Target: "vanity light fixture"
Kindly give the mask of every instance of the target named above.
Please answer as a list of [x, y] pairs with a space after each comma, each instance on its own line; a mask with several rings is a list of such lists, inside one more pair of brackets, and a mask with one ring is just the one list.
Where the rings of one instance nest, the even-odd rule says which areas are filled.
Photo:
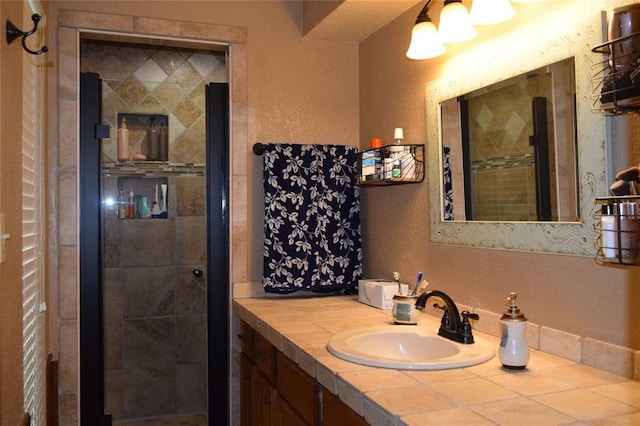
[[509, 0], [474, 0], [469, 14], [472, 22], [475, 25], [491, 25], [507, 21], [515, 16], [515, 11]]
[[428, 15], [428, 7], [431, 0], [428, 0], [416, 19], [415, 24], [412, 30], [412, 35], [410, 45], [405, 55], [411, 59], [422, 60], [436, 57], [442, 55], [446, 50], [440, 39], [440, 36], [435, 26]]
[[536, 0], [510, 0], [514, 3], [532, 3], [538, 1]]
[[446, 44], [451, 43], [455, 43], [470, 40], [476, 37], [477, 33], [472, 24], [467, 8], [463, 5], [461, 0], [445, 0], [443, 8], [441, 12], [438, 32], [440, 35], [442, 42]]

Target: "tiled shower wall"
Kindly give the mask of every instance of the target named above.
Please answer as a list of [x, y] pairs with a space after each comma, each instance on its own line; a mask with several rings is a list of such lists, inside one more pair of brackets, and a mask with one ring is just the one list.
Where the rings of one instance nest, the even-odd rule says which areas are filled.
[[[78, 71], [81, 60], [77, 41], [87, 35], [96, 39], [95, 31], [107, 34], [119, 33], [132, 40], [142, 37], [161, 37], [165, 40], [188, 40], [203, 46], [226, 44], [229, 52], [228, 60], [234, 72], [228, 76], [232, 89], [230, 93], [231, 123], [231, 164], [233, 175], [230, 185], [232, 215], [231, 222], [232, 282], [245, 283], [248, 279], [248, 215], [247, 206], [248, 140], [247, 29], [243, 27], [208, 24], [134, 16], [123, 14], [92, 13], [57, 9], [57, 25], [55, 32], [57, 52], [53, 52], [57, 67], [52, 68], [56, 94], [51, 111], [54, 118], [51, 136], [49, 165], [53, 193], [65, 210], [58, 209], [58, 203], [52, 203], [51, 220], [53, 231], [50, 250], [49, 277], [53, 297], [59, 299], [57, 336], [60, 365], [59, 392], [60, 425], [80, 424], [80, 389], [78, 372], [80, 324], [78, 295], [80, 286], [78, 275], [78, 206], [79, 167], [77, 161], [79, 157], [78, 123], [79, 93]], [[237, 365], [233, 365], [233, 386], [238, 389]]]
[[117, 112], [169, 115], [169, 162], [203, 164], [205, 160], [205, 85], [210, 82], [228, 82], [225, 57], [223, 53], [169, 47], [138, 45], [86, 40], [81, 43], [81, 71], [98, 73], [103, 81], [103, 101], [102, 108], [103, 124], [109, 124], [111, 138], [103, 140], [104, 162], [115, 162], [117, 158]]
[[144, 163], [144, 167], [126, 162], [126, 170], [134, 170], [131, 176], [110, 174], [118, 168], [108, 167], [103, 174], [104, 197], [118, 198], [118, 179], [140, 176], [134, 192], [149, 196], [149, 207], [153, 198], [152, 177], [166, 177], [168, 181], [168, 219], [118, 220], [114, 206], [105, 210], [104, 235], [105, 407], [115, 421], [206, 412], [206, 279], [196, 280], [191, 271], [196, 267], [206, 272], [206, 226], [205, 181], [202, 167], [180, 168], [181, 164], [205, 164], [205, 85], [209, 82], [227, 82], [227, 73], [224, 54], [169, 47], [148, 46], [88, 40], [81, 43], [81, 71], [98, 73], [102, 80], [102, 121], [110, 126], [111, 138], [103, 140], [103, 162], [107, 165], [116, 161], [117, 113], [163, 114], [169, 116], [169, 163], [181, 169], [180, 173], [163, 175], [161, 171], [173, 169], [164, 165], [154, 172], [152, 163]]

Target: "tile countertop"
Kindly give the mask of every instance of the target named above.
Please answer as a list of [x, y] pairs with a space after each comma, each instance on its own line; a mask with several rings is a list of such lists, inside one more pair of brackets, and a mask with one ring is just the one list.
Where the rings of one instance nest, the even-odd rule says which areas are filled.
[[[397, 425], [462, 424], [485, 425], [498, 424], [567, 425], [640, 425], [640, 383], [540, 351], [532, 350], [528, 369], [516, 372], [503, 370], [497, 356], [485, 363], [465, 368], [435, 371], [413, 371], [369, 367], [344, 361], [330, 354], [325, 346], [333, 335], [348, 329], [392, 324], [390, 311], [378, 309], [359, 303], [355, 296], [332, 296], [303, 299], [244, 298], [233, 300], [234, 312], [298, 365], [373, 425]], [[418, 326], [437, 331], [440, 319], [423, 313]], [[481, 332], [473, 331], [479, 336], [499, 344], [499, 339]]]

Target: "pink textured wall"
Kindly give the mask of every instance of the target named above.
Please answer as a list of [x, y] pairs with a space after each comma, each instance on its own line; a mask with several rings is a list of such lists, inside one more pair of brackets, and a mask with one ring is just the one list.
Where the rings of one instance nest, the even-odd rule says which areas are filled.
[[[301, 2], [265, 1], [165, 1], [161, 2], [87, 1], [51, 1], [52, 15], [59, 10], [72, 10], [144, 16], [190, 22], [203, 22], [220, 25], [243, 26], [248, 30], [248, 82], [249, 151], [248, 216], [249, 226], [254, 228], [250, 234], [262, 235], [262, 217], [261, 158], [253, 155], [250, 149], [254, 142], [277, 142], [358, 144], [358, 44], [352, 43], [304, 39], [300, 33]], [[249, 248], [249, 280], [260, 281], [262, 273], [262, 241], [257, 237]]]

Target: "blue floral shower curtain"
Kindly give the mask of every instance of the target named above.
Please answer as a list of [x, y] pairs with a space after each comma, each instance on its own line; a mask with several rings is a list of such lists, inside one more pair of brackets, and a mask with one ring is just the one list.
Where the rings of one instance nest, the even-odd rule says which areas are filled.
[[359, 196], [359, 189], [356, 184], [357, 148], [343, 145], [300, 144], [265, 144], [264, 149], [264, 187], [265, 209], [264, 236], [263, 283], [266, 292], [285, 294], [303, 290], [319, 293], [345, 292], [354, 289], [362, 273], [362, 259]]

